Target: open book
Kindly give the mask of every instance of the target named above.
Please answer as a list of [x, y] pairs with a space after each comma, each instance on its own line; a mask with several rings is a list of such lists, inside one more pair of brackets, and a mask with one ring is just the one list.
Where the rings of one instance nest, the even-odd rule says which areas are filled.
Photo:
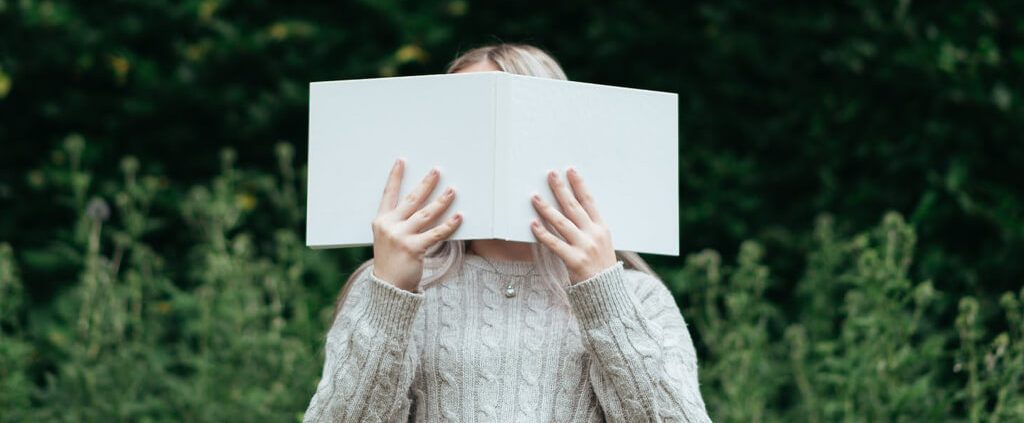
[[430, 168], [438, 165], [442, 178], [427, 201], [431, 201], [450, 185], [457, 189], [453, 203], [436, 222], [442, 222], [457, 211], [463, 211], [463, 223], [450, 239], [501, 239], [537, 243], [528, 223], [539, 216], [529, 200], [534, 191], [552, 205], [558, 204], [546, 181], [547, 170], [554, 169], [564, 181], [566, 168], [576, 166], [610, 230], [615, 249], [669, 255], [679, 254], [678, 139], [678, 95], [671, 93], [517, 75], [496, 71], [318, 82], [310, 83], [307, 245], [314, 248], [372, 245], [371, 221], [376, 215], [390, 168], [399, 156], [407, 162], [400, 195], [405, 195], [420, 182]]

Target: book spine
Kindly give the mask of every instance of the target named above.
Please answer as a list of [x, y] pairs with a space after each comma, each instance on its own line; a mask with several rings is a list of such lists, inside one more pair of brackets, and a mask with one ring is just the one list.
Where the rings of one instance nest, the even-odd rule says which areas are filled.
[[508, 153], [510, 146], [508, 122], [509, 112], [509, 75], [504, 73], [497, 73], [495, 79], [495, 122], [493, 179], [494, 183], [493, 195], [494, 201], [494, 210], [492, 216], [492, 231], [494, 238], [507, 239], [510, 235], [510, 229], [508, 225], [508, 206], [507, 202], [508, 192]]

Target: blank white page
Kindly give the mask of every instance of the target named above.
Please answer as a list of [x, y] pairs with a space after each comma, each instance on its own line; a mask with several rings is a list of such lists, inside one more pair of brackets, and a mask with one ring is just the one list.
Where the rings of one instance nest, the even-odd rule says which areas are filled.
[[539, 216], [530, 201], [530, 195], [536, 191], [551, 204], [558, 205], [546, 181], [547, 169], [555, 169], [566, 183], [565, 169], [571, 164], [577, 168], [595, 199], [598, 210], [608, 225], [615, 249], [670, 255], [679, 254], [678, 206], [678, 94], [508, 74], [507, 88], [499, 92], [499, 105], [498, 128], [504, 128], [498, 142], [498, 153], [503, 171], [497, 176], [501, 194], [499, 210], [506, 210], [495, 232], [498, 238], [519, 241], [536, 242], [528, 223]]
[[434, 75], [319, 82], [310, 83], [309, 151], [307, 221], [306, 244], [314, 249], [373, 244], [371, 221], [376, 215], [391, 166], [397, 157], [406, 157], [406, 167], [401, 192], [402, 197], [419, 183], [431, 166], [438, 165], [441, 170], [441, 179], [427, 202], [432, 201], [449, 185], [456, 187], [456, 198], [445, 214], [433, 223], [442, 222], [458, 210], [463, 211], [464, 220], [454, 235], [454, 239], [490, 238], [493, 232], [494, 172], [494, 96], [496, 72]]

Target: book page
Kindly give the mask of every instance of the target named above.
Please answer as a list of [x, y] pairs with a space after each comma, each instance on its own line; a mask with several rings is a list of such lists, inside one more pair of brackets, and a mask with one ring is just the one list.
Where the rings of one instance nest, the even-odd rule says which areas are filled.
[[371, 223], [377, 212], [390, 169], [397, 157], [405, 157], [406, 165], [400, 198], [416, 187], [433, 165], [441, 168], [441, 179], [427, 201], [433, 201], [449, 184], [457, 188], [455, 200], [445, 213], [426, 228], [432, 227], [461, 209], [465, 219], [451, 239], [490, 238], [493, 231], [494, 179], [494, 81], [496, 72], [315, 82], [310, 85], [309, 156], [307, 224], [307, 246], [318, 248], [371, 245], [373, 241]]
[[503, 149], [506, 164], [497, 178], [507, 210], [505, 222], [497, 222], [496, 232], [499, 238], [518, 241], [537, 242], [528, 224], [539, 216], [530, 201], [530, 194], [537, 192], [552, 205], [558, 204], [547, 183], [546, 172], [554, 168], [565, 182], [565, 169], [571, 164], [577, 168], [595, 199], [598, 210], [610, 229], [615, 249], [678, 256], [679, 246], [678, 215], [678, 111], [677, 94], [515, 75], [509, 75], [507, 115], [501, 116], [508, 132], [507, 145]]

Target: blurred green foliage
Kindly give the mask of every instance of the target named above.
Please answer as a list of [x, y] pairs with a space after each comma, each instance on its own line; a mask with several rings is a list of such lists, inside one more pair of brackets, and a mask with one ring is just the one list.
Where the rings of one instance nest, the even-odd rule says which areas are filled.
[[466, 1], [236, 2], [224, 0], [81, 2], [45, 0], [0, 0], [0, 421], [298, 421], [320, 374], [323, 335], [338, 286], [370, 250], [311, 251], [303, 246], [307, 85], [309, 81], [440, 72], [460, 50], [497, 40], [529, 42], [551, 50], [574, 80], [679, 92], [681, 219], [685, 257], [648, 257], [674, 290], [699, 347], [703, 391], [714, 419], [724, 421], [1018, 421], [1024, 418], [1024, 322], [1022, 316], [1024, 269], [1024, 96], [1024, 8], [1012, 1], [930, 2], [859, 0], [840, 2], [470, 2]]

